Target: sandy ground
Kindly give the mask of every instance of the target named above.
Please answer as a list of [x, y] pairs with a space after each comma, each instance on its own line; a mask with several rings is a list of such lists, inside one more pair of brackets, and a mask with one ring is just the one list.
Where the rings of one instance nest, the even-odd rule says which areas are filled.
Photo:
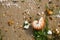
[[[23, 25], [24, 19], [23, 18], [24, 18], [24, 16], [23, 13], [25, 13], [25, 12], [30, 13], [31, 16], [33, 16], [34, 19], [36, 16], [37, 13], [42, 13], [43, 11], [45, 11], [45, 4], [47, 4], [48, 3], [48, 0], [42, 0], [40, 3], [39, 0], [24, 0], [23, 2], [22, 0], [17, 0], [17, 2], [16, 2], [17, 5], [6, 6], [6, 5], [4, 5], [4, 4], [6, 4], [6, 3], [13, 3], [14, 4], [12, 1], [12, 0], [6, 1], [6, 2], [2, 2], [2, 3], [0, 3], [0, 28], [2, 30], [3, 40], [34, 40], [33, 36], [32, 35], [33, 35], [33, 31], [31, 27], [28, 30], [25, 30], [20, 26]], [[57, 26], [57, 23], [60, 22], [60, 18], [53, 18], [54, 19], [53, 21], [50, 20], [50, 22], [49, 23], [50, 25], [49, 26], [52, 27], [52, 25], [53, 25], [53, 27]], [[13, 21], [13, 24], [11, 26], [8, 25], [8, 21], [11, 20]], [[56, 0], [53, 0], [53, 3], [55, 3], [55, 4], [59, 4], [59, 2], [56, 2]], [[26, 17], [30, 17], [28, 15], [25, 15]], [[3, 3], [3, 6], [1, 5]], [[56, 19], [56, 21], [54, 21]], [[55, 24], [53, 22], [55, 22]], [[54, 25], [56, 25], [54, 26]], [[39, 8], [38, 8], [39, 7]], [[57, 21], [58, 20], [58, 21]], [[51, 23], [52, 23], [52, 24]], [[53, 25], [54, 24], [54, 25]]]

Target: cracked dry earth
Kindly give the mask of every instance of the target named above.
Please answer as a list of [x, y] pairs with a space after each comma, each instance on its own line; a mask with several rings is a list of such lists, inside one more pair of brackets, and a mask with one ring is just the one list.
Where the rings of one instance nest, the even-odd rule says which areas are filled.
[[[24, 30], [22, 25], [23, 25], [23, 22], [24, 22], [24, 15], [23, 14], [26, 11], [27, 13], [30, 13], [31, 16], [33, 16], [33, 18], [35, 18], [37, 13], [42, 13], [43, 11], [45, 11], [45, 5], [48, 3], [48, 0], [41, 0], [41, 2], [39, 0], [24, 0], [24, 1], [23, 0], [14, 0], [18, 2], [13, 2], [12, 0], [7, 0], [7, 1], [0, 2], [0, 28], [2, 32], [2, 35], [3, 35], [3, 40], [34, 40], [34, 37], [33, 37], [33, 31], [31, 27], [28, 30], [25, 30], [25, 29]], [[52, 26], [55, 28], [55, 27], [57, 28], [57, 24], [58, 24], [58, 22], [60, 22], [60, 18], [55, 18], [53, 17], [53, 19], [54, 19], [53, 21], [49, 20], [49, 23], [50, 24], [49, 27], [51, 27], [52, 28]], [[52, 0], [53, 3], [58, 4], [60, 3], [60, 1], [59, 2], [56, 2], [56, 0]], [[12, 3], [17, 5], [13, 5], [11, 4], [11, 6], [8, 5], [5, 5], [6, 4]], [[9, 25], [9, 23], [8, 22], [11, 21], [12, 23]], [[28, 15], [25, 15], [26, 17], [30, 17]], [[52, 24], [51, 24], [52, 21]], [[54, 20], [56, 20], [54, 21]], [[3, 5], [2, 4], [3, 4]], [[60, 5], [59, 6], [60, 6]], [[58, 20], [58, 21], [57, 20]]]

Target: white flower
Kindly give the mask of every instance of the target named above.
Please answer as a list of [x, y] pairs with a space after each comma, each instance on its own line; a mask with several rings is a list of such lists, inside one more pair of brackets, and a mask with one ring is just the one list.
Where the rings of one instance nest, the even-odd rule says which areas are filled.
[[52, 34], [52, 31], [50, 30], [49, 29], [47, 33], [49, 34]]

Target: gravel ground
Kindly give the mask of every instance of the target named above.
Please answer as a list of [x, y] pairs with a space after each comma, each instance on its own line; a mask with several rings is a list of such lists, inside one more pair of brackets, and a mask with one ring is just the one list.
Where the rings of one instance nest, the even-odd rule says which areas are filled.
[[[32, 30], [32, 27], [29, 28], [28, 30], [23, 29], [23, 26], [22, 26], [24, 21], [24, 16], [26, 16], [28, 18], [29, 16], [28, 15], [23, 15], [23, 13], [29, 13], [30, 15], [33, 16], [34, 19], [36, 16], [37, 13], [42, 13], [43, 11], [45, 11], [45, 6], [48, 3], [48, 0], [41, 0], [41, 2], [39, 0], [15, 0], [15, 1], [12, 1], [12, 0], [2, 1], [2, 2], [0, 2], [0, 28], [2, 30], [3, 40], [34, 40], [34, 38], [33, 38], [33, 30]], [[60, 18], [53, 18], [53, 21], [49, 20], [49, 25], [51, 28], [52, 26], [54, 27], [57, 26], [57, 23], [60, 22]], [[53, 3], [58, 4], [60, 6], [59, 3], [60, 3], [60, 1], [58, 2], [56, 0], [52, 0]], [[10, 20], [12, 22], [11, 25], [9, 25]], [[6, 5], [7, 3], [8, 5]], [[11, 5], [10, 5], [11, 2]], [[53, 23], [53, 24], [50, 23]], [[53, 24], [55, 24], [53, 25]], [[56, 25], [54, 26], [54, 25]], [[2, 5], [1, 5], [2, 4]], [[54, 21], [55, 20], [55, 21]], [[58, 21], [57, 20], [58, 20]], [[57, 27], [56, 28], [57, 28]]]

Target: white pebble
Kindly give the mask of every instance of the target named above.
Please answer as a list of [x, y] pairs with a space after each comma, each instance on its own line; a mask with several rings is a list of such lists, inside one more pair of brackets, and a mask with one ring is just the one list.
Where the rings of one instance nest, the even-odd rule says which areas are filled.
[[44, 14], [44, 12], [41, 13]]
[[26, 24], [29, 22], [26, 20], [25, 23]]
[[56, 29], [57, 33], [59, 33], [59, 31], [60, 30]]
[[49, 34], [52, 34], [52, 31], [50, 30], [49, 29], [47, 33]]
[[60, 18], [60, 15], [57, 15], [55, 16]]
[[30, 25], [28, 24], [29, 25], [25, 25], [24, 28], [27, 29], [28, 29]]
[[6, 6], [9, 7], [11, 6], [11, 3], [7, 3]]
[[[27, 29], [28, 29], [30, 25], [28, 21], [27, 20], [24, 22], [25, 24], [24, 28]], [[27, 25], [26, 26], [26, 24], [27, 24]]]

